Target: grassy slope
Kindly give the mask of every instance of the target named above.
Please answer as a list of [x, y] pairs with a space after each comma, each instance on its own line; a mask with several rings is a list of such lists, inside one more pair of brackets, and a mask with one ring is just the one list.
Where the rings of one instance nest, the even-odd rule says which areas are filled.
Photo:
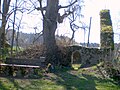
[[57, 73], [49, 73], [43, 76], [42, 78], [38, 79], [20, 79], [6, 78], [0, 77], [0, 90], [120, 90], [120, 87], [116, 85], [110, 80], [107, 79], [107, 80], [100, 78], [100, 75], [94, 74], [96, 73], [96, 69], [95, 67], [91, 69], [90, 68], [88, 69], [81, 69], [76, 71], [74, 70], [66, 70], [65, 68], [61, 70], [62, 69], [59, 69], [55, 72]]

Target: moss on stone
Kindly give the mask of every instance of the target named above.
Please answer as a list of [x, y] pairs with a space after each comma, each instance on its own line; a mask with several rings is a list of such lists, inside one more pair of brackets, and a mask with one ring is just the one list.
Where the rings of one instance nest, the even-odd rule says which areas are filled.
[[110, 11], [107, 9], [103, 10], [101, 10], [100, 13], [101, 26], [112, 26], [111, 16], [110, 15]]
[[100, 19], [101, 33], [101, 48], [111, 48], [113, 51], [114, 47], [114, 41], [113, 37], [114, 37], [113, 31], [111, 18], [110, 14], [110, 10], [106, 9], [105, 10], [101, 10], [100, 13]]
[[111, 26], [112, 24], [111, 20], [107, 19], [101, 18], [101, 26]]
[[102, 26], [104, 27], [100, 27], [102, 28], [101, 32], [107, 32], [110, 33], [108, 32], [112, 33], [113, 31], [113, 30], [112, 26]]

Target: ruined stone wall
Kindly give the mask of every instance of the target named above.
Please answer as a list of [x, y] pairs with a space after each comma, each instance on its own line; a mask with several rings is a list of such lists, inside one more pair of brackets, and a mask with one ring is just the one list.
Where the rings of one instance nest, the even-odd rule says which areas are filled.
[[110, 14], [110, 11], [106, 9], [105, 10], [101, 10], [100, 13], [100, 25], [101, 29], [100, 32], [101, 36], [100, 34], [100, 40], [101, 48], [108, 48], [108, 47], [112, 49], [113, 51], [114, 49], [114, 35], [113, 31], [112, 22]]
[[[103, 10], [101, 10], [100, 13], [100, 24], [101, 28], [100, 33], [100, 49], [98, 48], [90, 48], [79, 46], [71, 46], [67, 47], [69, 48], [69, 56], [68, 54], [70, 61], [73, 63], [77, 63], [75, 62], [81, 63], [83, 67], [85, 67], [93, 65], [98, 64], [101, 60], [108, 61], [111, 59], [112, 59], [113, 52], [114, 48], [114, 36], [112, 24], [110, 13], [111, 12], [107, 9]], [[74, 54], [78, 54], [79, 55], [76, 55]], [[77, 53], [74, 52], [78, 51], [77, 52]], [[79, 51], [79, 54], [78, 53]]]
[[[111, 50], [109, 49], [104, 50], [106, 49], [93, 48], [89, 48], [80, 46], [70, 46], [69, 48], [70, 52], [69, 53], [71, 57], [71, 61], [72, 63], [76, 62], [76, 58], [77, 58], [78, 61], [77, 61], [79, 65], [79, 62], [82, 66], [80, 67], [87, 67], [92, 66], [97, 64], [106, 57], [106, 59], [109, 59], [110, 53], [109, 51]], [[78, 55], [74, 55], [74, 53], [74, 52], [76, 52], [76, 51], [80, 53], [79, 60], [77, 57], [78, 57]], [[75, 53], [76, 54], [77, 54], [79, 53]]]

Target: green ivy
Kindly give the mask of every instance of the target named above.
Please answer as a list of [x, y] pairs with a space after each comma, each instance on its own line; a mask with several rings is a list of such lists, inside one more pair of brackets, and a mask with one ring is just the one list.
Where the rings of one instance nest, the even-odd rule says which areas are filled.
[[101, 26], [112, 26], [112, 21], [108, 19], [101, 18]]
[[112, 26], [102, 26], [104, 27], [100, 27], [102, 28], [101, 32], [105, 32], [112, 33], [113, 31], [113, 30]]
[[112, 23], [110, 14], [110, 10], [106, 9], [105, 10], [101, 10], [100, 13], [100, 18], [101, 32], [101, 48], [111, 48], [113, 51], [114, 47], [114, 38], [113, 40], [114, 37]]

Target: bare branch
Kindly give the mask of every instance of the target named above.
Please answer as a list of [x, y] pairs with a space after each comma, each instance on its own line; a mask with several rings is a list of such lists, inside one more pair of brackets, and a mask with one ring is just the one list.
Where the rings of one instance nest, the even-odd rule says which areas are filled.
[[[40, 10], [42, 15], [44, 19], [45, 20], [51, 24], [52, 25], [51, 21], [49, 20], [51, 19], [49, 19], [45, 16], [43, 11], [45, 10], [43, 9]], [[40, 5], [40, 8], [44, 8], [42, 6], [42, 0], [38, 0]]]
[[43, 32], [42, 30], [39, 34], [38, 32], [39, 36], [32, 42], [35, 43], [42, 35], [43, 37]]
[[73, 5], [78, 1], [76, 0], [74, 2], [69, 5], [65, 6], [61, 6], [60, 4], [59, 9], [63, 8], [67, 8]]
[[41, 7], [36, 7], [35, 3], [38, 1], [40, 1], [39, 2], [40, 4], [42, 0], [38, 0], [36, 2], [31, 1], [33, 0], [29, 0], [32, 4], [34, 7], [34, 9], [29, 12], [28, 13], [28, 14], [35, 10], [35, 9], [39, 11], [40, 10], [41, 11], [42, 10], [46, 10], [46, 7], [42, 7], [42, 3], [40, 6]]
[[17, 8], [14, 10], [13, 8], [7, 15], [6, 21], [7, 20], [8, 20], [10, 16], [14, 13], [14, 11], [18, 11], [22, 13], [23, 13], [22, 9], [17, 9]]
[[40, 5], [40, 10], [43, 17], [44, 19], [45, 16], [43, 12], [43, 11], [42, 7], [43, 9], [42, 4], [42, 0], [38, 0]]
[[70, 40], [71, 42], [73, 40], [75, 33], [75, 31], [72, 25], [73, 21], [70, 23], [70, 27], [72, 31], [72, 36]]
[[59, 13], [58, 14], [58, 23], [62, 23], [64, 19], [65, 18], [74, 12], [68, 11], [70, 12], [65, 12], [61, 17]]
[[41, 11], [46, 10], [46, 7], [44, 7], [40, 8], [42, 7], [38, 7], [34, 9], [41, 10], [43, 10]]
[[[79, 0], [75, 0], [72, 4], [71, 1], [69, 6], [68, 4], [68, 9], [66, 5], [65, 9], [66, 7], [67, 9], [66, 12], [70, 12], [69, 16], [68, 17], [70, 23], [70, 27], [72, 31], [72, 35], [70, 41], [72, 41], [74, 37], [76, 31], [80, 28], [84, 29], [85, 31], [86, 27], [84, 26], [83, 25], [83, 24], [76, 21], [81, 18], [79, 17], [82, 17], [81, 12], [81, 7], [82, 7], [78, 1]], [[79, 23], [79, 25], [77, 24]], [[77, 2], [79, 3], [76, 3]]]

